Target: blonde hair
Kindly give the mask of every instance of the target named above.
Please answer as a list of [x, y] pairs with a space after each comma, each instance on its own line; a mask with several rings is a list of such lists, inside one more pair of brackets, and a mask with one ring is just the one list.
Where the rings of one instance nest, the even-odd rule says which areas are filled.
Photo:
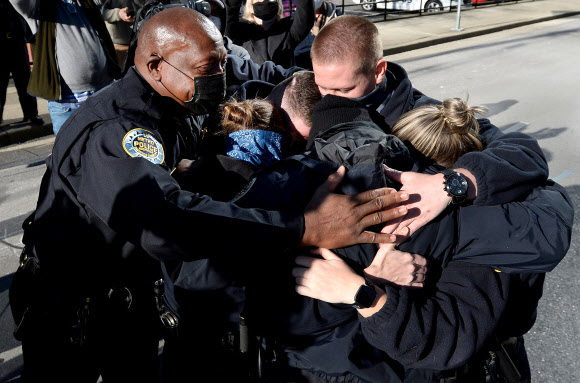
[[249, 99], [244, 101], [239, 101], [233, 100], [226, 102], [223, 106], [222, 120], [221, 124], [222, 128], [222, 133], [226, 135], [241, 130], [253, 129], [271, 131], [286, 135], [283, 125], [283, 120], [280, 111], [268, 101], [261, 99]]
[[[242, 18], [252, 23], [257, 24], [255, 19], [253, 7], [253, 1], [251, 0], [247, 0], [243, 8], [243, 13]], [[278, 4], [279, 10], [278, 8], [278, 13], [275, 18], [276, 21], [278, 21], [282, 18], [283, 14], [284, 8], [282, 1], [283, 0], [276, 0]], [[265, 0], [263, 1], [267, 1], [269, 0]]]
[[425, 105], [410, 111], [400, 117], [392, 129], [392, 133], [403, 141], [408, 141], [420, 152], [427, 157], [432, 159], [439, 164], [450, 168], [463, 154], [473, 151], [483, 151], [483, 146], [479, 133], [479, 125], [475, 115], [487, 113], [487, 109], [481, 106], [469, 107], [466, 101], [459, 98], [446, 99], [441, 105]]

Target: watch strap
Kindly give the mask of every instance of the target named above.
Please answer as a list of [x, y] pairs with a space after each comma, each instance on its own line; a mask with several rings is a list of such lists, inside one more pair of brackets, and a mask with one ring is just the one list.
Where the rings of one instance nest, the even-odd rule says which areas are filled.
[[447, 178], [455, 173], [458, 173], [455, 170], [449, 168], [445, 169], [438, 172], [443, 174], [445, 179], [447, 179]]

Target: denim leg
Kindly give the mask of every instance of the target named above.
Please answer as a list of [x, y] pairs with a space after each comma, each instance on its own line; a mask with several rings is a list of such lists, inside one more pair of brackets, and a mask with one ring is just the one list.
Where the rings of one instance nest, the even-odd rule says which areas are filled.
[[48, 101], [48, 105], [47, 108], [49, 112], [52, 121], [53, 129], [54, 134], [57, 134], [61, 127], [68, 118], [76, 108], [72, 107], [71, 108], [71, 104], [62, 104], [58, 102], [54, 101]]
[[13, 52], [11, 62], [12, 60], [12, 75], [18, 95], [24, 118], [34, 119], [38, 115], [37, 102], [36, 98], [27, 93], [27, 88], [30, 76], [30, 71], [28, 51], [25, 43], [23, 40], [21, 44], [16, 44], [11, 48]]

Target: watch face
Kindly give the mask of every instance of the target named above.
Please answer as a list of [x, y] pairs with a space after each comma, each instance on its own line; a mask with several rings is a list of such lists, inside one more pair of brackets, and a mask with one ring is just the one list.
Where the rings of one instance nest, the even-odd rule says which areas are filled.
[[376, 298], [376, 292], [374, 287], [366, 285], [362, 285], [357, 292], [355, 299], [355, 308], [367, 308], [372, 306]]
[[453, 173], [447, 180], [447, 186], [449, 193], [456, 196], [460, 196], [464, 195], [467, 191], [468, 185], [466, 180], [460, 175]]

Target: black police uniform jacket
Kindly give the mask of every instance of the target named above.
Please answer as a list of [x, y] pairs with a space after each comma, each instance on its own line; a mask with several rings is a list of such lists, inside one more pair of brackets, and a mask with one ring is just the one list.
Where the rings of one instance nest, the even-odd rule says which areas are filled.
[[[543, 273], [552, 269], [566, 253], [570, 241], [572, 218], [572, 206], [566, 192], [558, 185], [549, 183], [534, 189], [525, 199], [516, 195], [518, 188], [510, 195], [498, 184], [496, 199], [510, 198], [517, 201], [506, 205], [480, 206], [475, 205], [449, 209], [440, 217], [416, 233], [400, 249], [429, 257], [432, 283], [422, 290], [411, 290], [385, 284], [388, 297], [387, 303], [380, 312], [369, 318], [358, 320], [356, 310], [346, 305], [334, 305], [295, 295], [291, 270], [296, 250], [265, 250], [254, 249], [252, 259], [240, 274], [247, 279], [247, 297], [245, 313], [255, 332], [274, 339], [282, 345], [277, 358], [292, 367], [307, 370], [332, 381], [343, 375], [354, 381], [401, 381], [406, 368], [445, 370], [462, 365], [483, 348], [492, 335], [507, 336], [520, 335], [528, 331], [534, 321], [536, 304], [541, 295]], [[258, 206], [269, 209], [290, 207], [300, 209], [329, 172], [319, 161], [346, 165], [349, 170], [340, 191], [347, 193], [388, 185], [382, 170], [383, 161], [392, 166], [421, 169], [426, 166], [414, 162], [407, 148], [395, 137], [387, 135], [371, 122], [366, 110], [337, 97], [327, 96], [317, 105], [313, 118], [315, 128], [311, 134], [311, 155], [295, 156], [280, 162], [258, 175], [234, 201], [241, 206]], [[354, 269], [359, 271], [370, 264], [377, 250], [375, 245], [361, 245], [336, 250]], [[489, 138], [488, 147], [518, 144], [539, 154], [537, 143], [523, 135], [489, 137], [495, 129], [489, 124], [482, 128], [483, 135]], [[177, 279], [178, 287], [188, 289], [188, 283], [200, 289], [199, 279], [187, 269]], [[213, 282], [227, 286], [227, 278], [216, 277]], [[335, 124], [346, 119], [349, 123]]]
[[[132, 346], [122, 343], [139, 326], [143, 332], [134, 339], [148, 339], [156, 358], [158, 336], [152, 285], [160, 273], [158, 260], [184, 259], [190, 260], [209, 256], [216, 243], [235, 249], [243, 248], [249, 233], [262, 233], [264, 243], [295, 245], [301, 238], [304, 226], [302, 213], [243, 209], [235, 205], [214, 201], [210, 198], [182, 190], [170, 173], [182, 158], [195, 158], [199, 137], [198, 121], [172, 100], [158, 95], [133, 67], [125, 77], [91, 97], [67, 120], [57, 138], [42, 181], [36, 211], [24, 224], [26, 247], [39, 259], [40, 271], [34, 306], [26, 320], [32, 320], [35, 333], [51, 334], [60, 331], [49, 327], [54, 321], [62, 324], [62, 339], [70, 339], [68, 325], [74, 322], [77, 307], [89, 300], [94, 307], [112, 306], [111, 316], [126, 330], [122, 336], [109, 344], [119, 351], [118, 362], [125, 363], [134, 353], [125, 351], [127, 346], [140, 353], [139, 345]], [[43, 342], [38, 336], [23, 334], [23, 343]], [[91, 320], [95, 328], [93, 342], [101, 342], [98, 321]], [[125, 368], [129, 371], [135, 368], [127, 362]], [[15, 307], [20, 304], [16, 298], [11, 304]], [[146, 321], [149, 327], [145, 330], [141, 327]], [[134, 313], [130, 321], [124, 316]], [[11, 293], [20, 287], [12, 285]], [[143, 360], [134, 363], [148, 363]]]
[[[196, 147], [199, 137], [199, 125], [176, 102], [155, 93], [133, 68], [127, 76], [88, 100], [85, 107], [81, 109], [68, 120], [63, 133], [57, 137], [48, 168], [42, 182], [38, 205], [34, 217], [32, 242], [41, 262], [69, 264], [77, 268], [71, 258], [78, 262], [78, 248], [95, 257], [86, 256], [88, 262], [104, 263], [103, 258], [130, 260], [133, 254], [146, 255], [158, 259], [194, 259], [200, 256], [199, 246], [209, 246], [227, 236], [234, 241], [245, 236], [248, 231], [261, 230], [283, 242], [298, 243], [303, 229], [303, 218], [297, 213], [275, 213], [257, 210], [245, 210], [232, 205], [214, 201], [207, 197], [181, 190], [170, 173], [182, 158], [196, 158]], [[204, 239], [195, 243], [181, 236], [186, 233]]]
[[[388, 363], [376, 363], [376, 351], [363, 342], [358, 331], [358, 321], [348, 321], [357, 311], [344, 305], [333, 305], [294, 295], [292, 277], [278, 284], [281, 275], [288, 275], [292, 265], [282, 261], [261, 266], [260, 284], [247, 287], [248, 311], [255, 310], [256, 326], [273, 336], [284, 345], [289, 365], [314, 372], [332, 381], [336, 374], [349, 372], [368, 382], [397, 381], [393, 373], [401, 375], [401, 369], [448, 370], [462, 365], [483, 348], [494, 334], [500, 337], [522, 335], [530, 329], [535, 319], [535, 310], [542, 291], [543, 273], [552, 270], [566, 253], [570, 243], [574, 207], [563, 187], [548, 181], [541, 187], [534, 188], [526, 197], [517, 196], [518, 188], [513, 186], [511, 195], [498, 184], [496, 199], [506, 198], [505, 204], [488, 206], [478, 205], [451, 208], [400, 246], [401, 250], [429, 257], [430, 283], [422, 290], [405, 289], [386, 284], [387, 304], [375, 315], [360, 320], [365, 338], [373, 346], [387, 354], [382, 356]], [[381, 163], [403, 167], [408, 151], [396, 138], [385, 134], [375, 125], [364, 121], [368, 119], [363, 108], [348, 116], [349, 101], [327, 95], [315, 108], [311, 138], [312, 157], [345, 166], [349, 169], [347, 181], [341, 191], [348, 193], [389, 185], [384, 178]], [[262, 206], [283, 205], [284, 188], [296, 189], [296, 176], [280, 162], [281, 169], [274, 168], [271, 174], [258, 179], [254, 185], [237, 203]], [[363, 245], [334, 250], [358, 270], [368, 266], [376, 253], [375, 245]], [[488, 140], [488, 149], [506, 139], [540, 153], [536, 143], [524, 136], [490, 136], [494, 129], [489, 123], [480, 131]], [[287, 204], [303, 203], [295, 191]], [[352, 123], [334, 124], [345, 117]], [[417, 171], [425, 166], [414, 164]], [[276, 285], [276, 290], [263, 287]], [[517, 187], [517, 177], [511, 180]], [[269, 281], [267, 275], [277, 275]]]

